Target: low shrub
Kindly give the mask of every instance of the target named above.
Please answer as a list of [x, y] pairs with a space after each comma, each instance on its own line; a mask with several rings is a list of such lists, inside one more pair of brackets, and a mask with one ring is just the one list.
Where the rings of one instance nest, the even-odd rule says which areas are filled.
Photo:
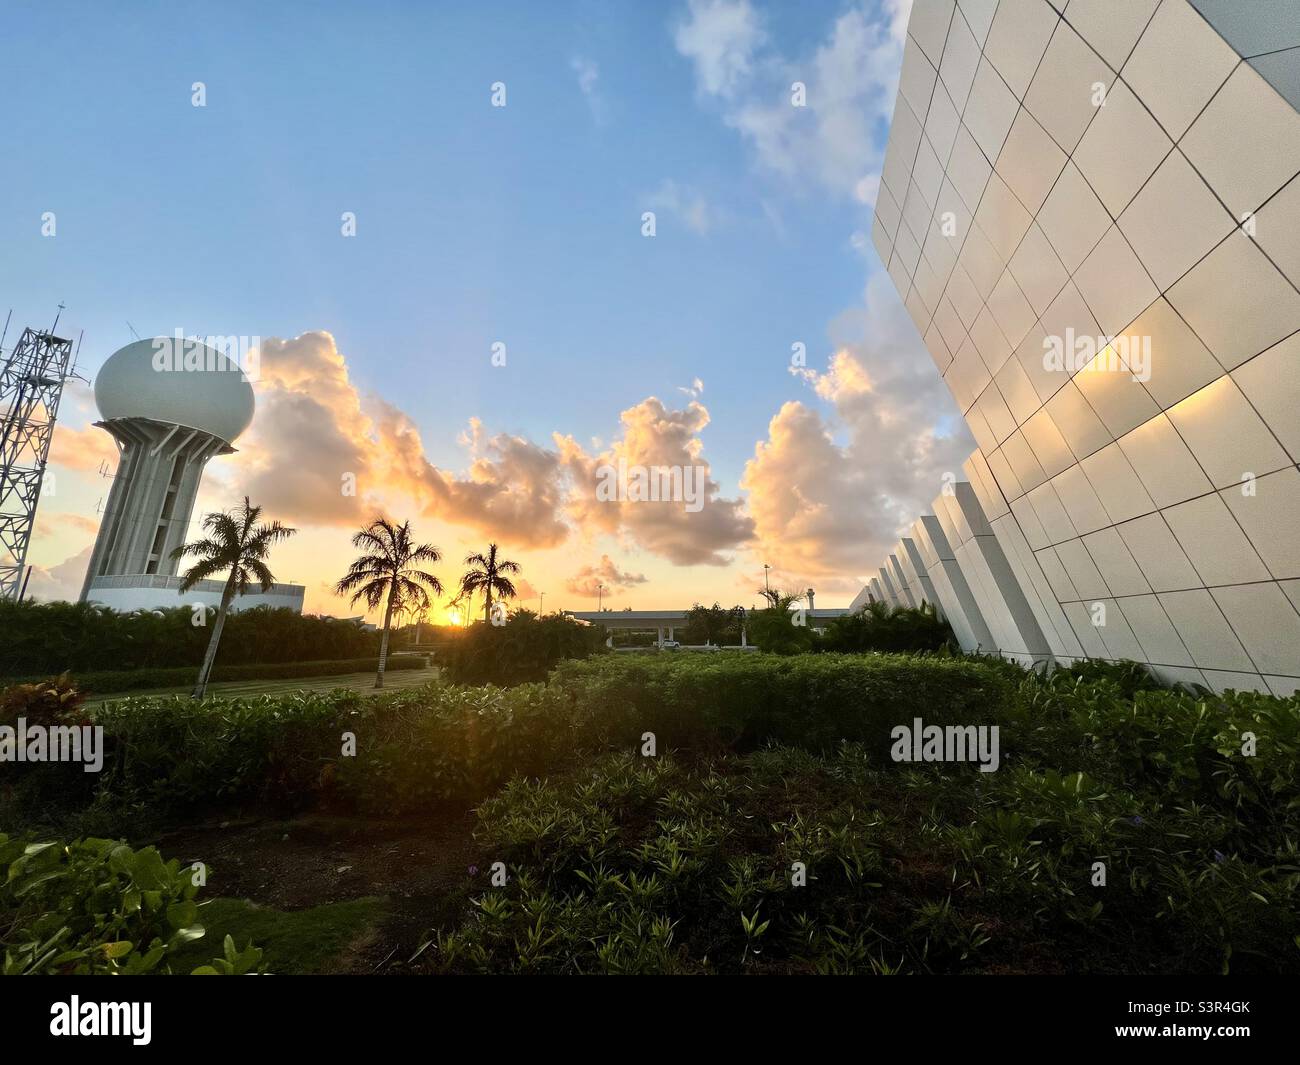
[[622, 740], [654, 731], [660, 749], [718, 744], [748, 751], [771, 741], [815, 751], [831, 750], [842, 740], [863, 741], [875, 757], [887, 758], [892, 727], [922, 718], [926, 724], [997, 724], [1005, 713], [1013, 688], [996, 672], [975, 661], [931, 659], [903, 656], [830, 654], [785, 656], [726, 651], [708, 655], [670, 655], [569, 662], [558, 667], [551, 682], [572, 704], [576, 727], [584, 734]]
[[852, 653], [873, 651], [899, 653], [933, 651], [958, 646], [949, 624], [939, 617], [933, 605], [926, 603], [918, 608], [892, 607], [875, 600], [858, 612], [833, 619], [822, 634], [814, 636], [813, 650]]
[[[88, 671], [65, 675], [84, 695], [108, 695], [155, 688], [181, 687], [193, 684], [197, 676], [198, 666], [186, 666], [122, 671]], [[291, 662], [239, 665], [215, 665], [212, 681], [267, 680], [290, 679], [377, 672], [377, 657], [303, 662]], [[424, 656], [390, 656], [386, 665], [387, 671], [427, 668], [428, 662]], [[51, 678], [32, 677], [0, 680], [0, 687], [49, 682]]]
[[469, 627], [447, 650], [444, 663], [448, 679], [457, 684], [489, 684], [504, 686], [543, 681], [559, 662], [569, 659], [582, 659], [604, 652], [604, 631], [596, 627], [585, 625], [569, 617], [555, 614], [539, 618], [530, 611], [516, 611], [501, 625], [477, 623]]
[[[174, 859], [165, 863], [154, 847], [135, 850], [118, 841], [89, 838], [69, 842], [27, 842], [0, 834], [0, 935], [4, 975], [65, 974], [133, 975], [172, 972], [170, 961], [183, 946], [205, 936], [194, 873]], [[222, 957], [193, 972], [238, 975], [258, 971], [262, 951], [248, 943], [241, 952], [227, 936]]]

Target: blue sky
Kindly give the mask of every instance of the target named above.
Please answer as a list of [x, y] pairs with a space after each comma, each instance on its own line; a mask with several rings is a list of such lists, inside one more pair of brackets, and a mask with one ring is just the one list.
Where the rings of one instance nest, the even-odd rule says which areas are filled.
[[[63, 300], [65, 324], [86, 331], [81, 365], [88, 374], [131, 337], [174, 332], [287, 338], [328, 330], [357, 392], [398, 406], [418, 428], [426, 460], [454, 478], [470, 461], [460, 437], [468, 421], [547, 447], [557, 431], [596, 451], [619, 434], [619, 412], [654, 396], [679, 407], [696, 378], [710, 421], [699, 437], [722, 496], [744, 502], [739, 483], [772, 418], [787, 401], [818, 405], [816, 390], [789, 369], [790, 344], [805, 342], [809, 366], [821, 373], [839, 344], [863, 332], [865, 292], [881, 265], [860, 246], [870, 218], [870, 173], [878, 168], [898, 68], [888, 38], [897, 3], [762, 5], [715, 0], [693, 4], [10, 3], [5, 6], [0, 87], [10, 159], [0, 176], [0, 303], [21, 323], [46, 324]], [[818, 76], [815, 57], [846, 39], [846, 18], [881, 45], [867, 86], [835, 86], [836, 63]], [[821, 97], [769, 146], [753, 109], [782, 107], [787, 77], [804, 69]], [[662, 554], [620, 532], [583, 552], [613, 555], [619, 569], [664, 572]], [[811, 130], [832, 107], [860, 108], [865, 143], [846, 148]], [[848, 448], [855, 430], [821, 396], [826, 431]], [[357, 237], [340, 236], [342, 212], [356, 212]], [[657, 212], [656, 237], [641, 236], [642, 211]], [[491, 344], [507, 344], [507, 367], [491, 366]], [[490, 106], [492, 83], [505, 82], [507, 106]], [[751, 549], [735, 545], [735, 566], [752, 571]], [[57, 237], [41, 236], [41, 215], [57, 214]], [[206, 84], [206, 107], [191, 106], [192, 83]], [[86, 424], [89, 409], [72, 403], [68, 417]], [[870, 313], [895, 319], [898, 308], [881, 304]], [[53, 566], [67, 540], [38, 561]], [[87, 492], [60, 503], [85, 509]], [[736, 76], [719, 88], [709, 71]]]

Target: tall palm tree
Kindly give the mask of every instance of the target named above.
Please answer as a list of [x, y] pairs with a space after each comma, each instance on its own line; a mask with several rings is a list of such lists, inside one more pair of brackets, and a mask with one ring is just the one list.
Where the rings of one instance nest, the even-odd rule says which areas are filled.
[[375, 688], [383, 688], [391, 624], [394, 613], [408, 608], [427, 609], [431, 603], [426, 587], [440, 597], [444, 590], [438, 577], [417, 567], [422, 563], [436, 563], [442, 558], [439, 550], [431, 544], [415, 544], [412, 539], [409, 521], [397, 526], [381, 516], [351, 538], [354, 547], [367, 552], [353, 561], [346, 575], [337, 582], [335, 589], [339, 595], [352, 593], [351, 602], [364, 598], [369, 609], [374, 610], [386, 599], [383, 627]]
[[192, 696], [197, 699], [205, 695], [229, 607], [236, 594], [245, 595], [254, 579], [258, 582], [263, 593], [269, 591], [276, 579], [265, 563], [271, 547], [297, 532], [277, 521], [259, 524], [262, 508], [253, 506], [245, 496], [242, 506], [228, 512], [210, 513], [203, 518], [201, 527], [207, 535], [202, 539], [177, 547], [171, 555], [178, 560], [190, 554], [199, 560], [183, 574], [180, 592], [184, 594], [200, 581], [229, 569], [217, 615]]
[[480, 589], [485, 592], [485, 620], [490, 623], [494, 591], [501, 599], [514, 598], [517, 593], [514, 585], [506, 575], [519, 573], [522, 569], [516, 562], [498, 559], [496, 543], [490, 543], [487, 555], [475, 554], [467, 556], [464, 563], [472, 568], [462, 576], [460, 587], [462, 594], [471, 596]]

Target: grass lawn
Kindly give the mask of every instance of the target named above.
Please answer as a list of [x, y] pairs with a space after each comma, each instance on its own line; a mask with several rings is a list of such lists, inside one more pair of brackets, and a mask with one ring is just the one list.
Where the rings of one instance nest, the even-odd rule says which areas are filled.
[[[296, 691], [325, 692], [342, 689], [366, 693], [373, 691], [375, 676], [373, 672], [291, 679], [229, 681], [209, 684], [208, 694], [232, 698], [267, 695], [278, 695]], [[437, 673], [436, 668], [395, 670], [385, 674], [385, 692], [420, 686], [434, 679]], [[86, 707], [94, 707], [104, 703], [129, 697], [188, 694], [192, 687], [188, 686], [137, 690], [114, 694], [100, 694], [86, 702]]]

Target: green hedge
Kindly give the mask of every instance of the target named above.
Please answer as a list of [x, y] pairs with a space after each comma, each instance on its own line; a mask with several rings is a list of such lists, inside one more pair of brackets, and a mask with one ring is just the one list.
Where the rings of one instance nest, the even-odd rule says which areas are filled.
[[892, 727], [921, 718], [927, 724], [997, 724], [1005, 718], [1014, 688], [1003, 675], [979, 662], [899, 655], [827, 654], [788, 656], [733, 652], [704, 655], [668, 655], [566, 662], [556, 670], [551, 683], [571, 700], [579, 731], [613, 739], [655, 732], [660, 749], [719, 742], [745, 751], [772, 742], [822, 752], [845, 740], [864, 742], [873, 755], [887, 757]]
[[[356, 658], [336, 660], [215, 666], [212, 681], [271, 680], [332, 676], [377, 671], [377, 658]], [[73, 673], [72, 679], [79, 689], [87, 695], [102, 695], [155, 688], [182, 687], [193, 683], [197, 676], [198, 666], [185, 666], [122, 671], [93, 671]], [[428, 663], [424, 656], [389, 657], [386, 671], [426, 668]], [[0, 679], [0, 688], [49, 679], [49, 675]]]

